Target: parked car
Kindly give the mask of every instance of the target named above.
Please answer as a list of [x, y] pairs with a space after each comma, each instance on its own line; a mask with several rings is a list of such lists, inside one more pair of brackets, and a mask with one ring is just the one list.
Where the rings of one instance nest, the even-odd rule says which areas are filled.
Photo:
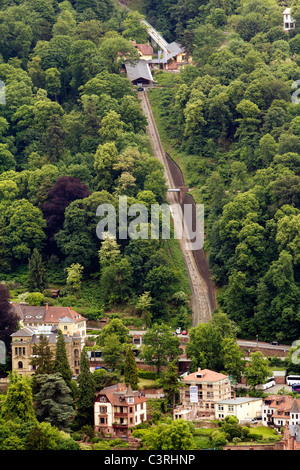
[[181, 334], [183, 335], [187, 335], [187, 331], [185, 330], [183, 330]]
[[179, 326], [176, 330], [176, 334], [181, 334], [181, 329]]
[[278, 347], [279, 343], [278, 341], [271, 341], [270, 344], [273, 345], [277, 345]]

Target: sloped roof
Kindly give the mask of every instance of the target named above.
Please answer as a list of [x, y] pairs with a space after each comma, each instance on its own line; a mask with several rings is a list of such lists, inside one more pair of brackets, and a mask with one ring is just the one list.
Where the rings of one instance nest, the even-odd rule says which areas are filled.
[[[142, 403], [148, 400], [138, 391], [133, 391], [130, 385], [127, 388], [126, 384], [120, 383], [118, 384], [103, 388], [98, 394], [98, 397], [105, 395], [108, 399], [112, 405], [120, 405], [120, 401], [120, 397], [134, 397], [134, 404]], [[121, 402], [122, 403], [126, 404], [125, 402]]]
[[176, 56], [181, 53], [185, 52], [185, 49], [180, 44], [176, 42], [171, 42], [173, 43], [168, 44], [168, 49], [167, 60], [168, 60]]
[[59, 323], [63, 317], [67, 317], [74, 321], [75, 323], [86, 320], [83, 316], [74, 310], [70, 307], [50, 306], [31, 306], [27, 304], [12, 304], [12, 307], [17, 314], [20, 319], [24, 322], [45, 323]]
[[239, 397], [235, 398], [221, 400], [218, 400], [214, 403], [221, 404], [234, 405], [238, 405], [246, 403], [248, 403], [256, 401], [262, 401], [262, 398], [252, 397]]
[[35, 331], [29, 328], [26, 327], [19, 330], [12, 334], [11, 333], [11, 337], [32, 337], [35, 333]]
[[299, 413], [300, 411], [300, 400], [295, 398], [294, 397], [294, 401], [290, 410], [291, 413]]
[[153, 78], [150, 70], [148, 62], [144, 60], [140, 60], [136, 65], [132, 65], [128, 63], [125, 63], [125, 66], [128, 78], [132, 81], [137, 80], [141, 78], [153, 82]]
[[[190, 382], [215, 382], [228, 378], [228, 376], [208, 369], [198, 369], [198, 371], [190, 374], [186, 376], [183, 380], [183, 382], [189, 383]], [[201, 373], [202, 377], [198, 377]]]
[[148, 44], [137, 44], [136, 46], [140, 52], [144, 55], [153, 55], [154, 52], [152, 46]]

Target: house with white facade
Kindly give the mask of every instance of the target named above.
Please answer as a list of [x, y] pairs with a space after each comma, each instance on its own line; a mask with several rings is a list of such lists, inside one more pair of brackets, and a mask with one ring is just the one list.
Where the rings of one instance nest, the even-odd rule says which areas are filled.
[[234, 398], [216, 401], [215, 406], [215, 415], [216, 419], [220, 420], [225, 419], [226, 416], [234, 416], [238, 419], [240, 423], [246, 422], [261, 416], [262, 398], [246, 397], [238, 397]]
[[295, 29], [295, 21], [291, 16], [291, 8], [286, 8], [283, 13], [283, 29], [285, 32], [289, 32], [291, 30]]
[[262, 424], [266, 426], [273, 426], [279, 429], [283, 427], [287, 424], [292, 425], [300, 424], [300, 398], [295, 398], [289, 395], [270, 395], [263, 400], [262, 411]]

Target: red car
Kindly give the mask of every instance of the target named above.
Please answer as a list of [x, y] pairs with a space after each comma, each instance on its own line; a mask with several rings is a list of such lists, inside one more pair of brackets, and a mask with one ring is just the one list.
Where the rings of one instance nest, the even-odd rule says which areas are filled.
[[187, 335], [187, 331], [185, 330], [183, 330], [181, 334], [183, 335]]

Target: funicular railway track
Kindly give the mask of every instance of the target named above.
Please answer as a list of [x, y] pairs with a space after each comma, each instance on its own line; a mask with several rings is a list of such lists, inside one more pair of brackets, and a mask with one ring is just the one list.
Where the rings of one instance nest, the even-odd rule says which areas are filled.
[[[187, 248], [187, 240], [183, 237], [178, 239], [187, 269], [191, 285], [193, 309], [193, 327], [200, 323], [207, 323], [211, 317], [212, 310], [206, 281], [201, 275], [199, 271], [192, 251]], [[148, 121], [147, 132], [151, 140], [154, 154], [164, 166], [165, 177], [169, 188], [175, 188], [173, 180], [162, 144], [149, 101], [148, 97], [146, 92], [139, 92], [139, 96], [141, 103], [142, 110]], [[168, 192], [167, 197], [168, 201], [172, 206], [174, 225], [174, 229], [176, 233], [181, 233], [181, 227], [177, 226], [182, 217], [182, 212], [178, 202], [178, 195], [173, 192]]]

